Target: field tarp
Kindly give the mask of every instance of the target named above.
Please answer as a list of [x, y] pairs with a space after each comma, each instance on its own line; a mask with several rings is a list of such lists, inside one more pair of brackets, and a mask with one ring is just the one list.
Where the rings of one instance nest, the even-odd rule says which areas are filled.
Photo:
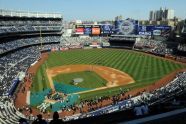
[[59, 92], [66, 93], [64, 94], [69, 94], [79, 92], [89, 90], [93, 90], [90, 88], [83, 88], [76, 86], [66, 84], [62, 83], [54, 82], [54, 86], [56, 91]]
[[51, 91], [51, 89], [47, 88], [49, 89], [42, 90], [44, 91], [37, 92], [35, 93], [31, 92], [30, 97], [30, 105], [32, 106], [36, 106], [42, 103], [43, 103], [44, 99], [45, 101], [45, 95], [46, 97], [48, 93], [49, 94]]

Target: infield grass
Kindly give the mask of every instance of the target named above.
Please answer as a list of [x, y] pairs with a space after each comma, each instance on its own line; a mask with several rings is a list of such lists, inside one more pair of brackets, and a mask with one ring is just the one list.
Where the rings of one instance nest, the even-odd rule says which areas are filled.
[[67, 84], [74, 85], [73, 82], [73, 79], [79, 78], [83, 79], [83, 81], [78, 83], [78, 84], [74, 86], [77, 86], [83, 88], [97, 88], [101, 87], [106, 86], [107, 81], [101, 77], [96, 73], [92, 71], [84, 71], [80, 72], [76, 72], [63, 74], [58, 74], [57, 76], [53, 77], [53, 81], [56, 82], [61, 83], [59, 82]]

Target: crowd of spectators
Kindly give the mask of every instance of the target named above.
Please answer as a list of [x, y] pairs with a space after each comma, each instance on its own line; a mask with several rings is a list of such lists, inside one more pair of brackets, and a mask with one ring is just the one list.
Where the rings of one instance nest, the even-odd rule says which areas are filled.
[[139, 49], [149, 48], [153, 49], [154, 48], [159, 44], [162, 42], [160, 41], [153, 40], [145, 39], [141, 39], [140, 41], [136, 41], [134, 45], [134, 48]]
[[168, 46], [164, 43], [160, 43], [162, 44], [158, 44], [154, 49], [153, 48], [151, 52], [155, 54], [165, 56], [163, 55], [168, 55], [173, 53], [173, 50], [169, 48], [166, 47]]
[[26, 48], [16, 51], [13, 53], [8, 54], [2, 57], [0, 57], [0, 85], [0, 94], [3, 95], [8, 95], [8, 93], [13, 84], [13, 80], [18, 78], [18, 76], [20, 72], [25, 73], [29, 66], [33, 63], [38, 59], [40, 58], [40, 50], [43, 50], [51, 49], [54, 47], [59, 46], [59, 44], [51, 44], [49, 45], [43, 45], [42, 49], [41, 48], [40, 46], [34, 46]]
[[[165, 56], [167, 58], [181, 62], [185, 62], [184, 63], [186, 62], [186, 57], [183, 56], [185, 55], [175, 55], [173, 49], [169, 48], [168, 48], [166, 43], [161, 41], [151, 40], [144, 39], [140, 41], [137, 41], [134, 46], [134, 49], [147, 52], [157, 55], [161, 56]], [[178, 44], [177, 49], [180, 51], [186, 52], [186, 44]]]
[[56, 45], [55, 49], [61, 49], [59, 48], [65, 49], [66, 47], [66, 49], [83, 48], [85, 44], [86, 45], [90, 45], [91, 43], [96, 41], [99, 44], [106, 43], [106, 41], [102, 38], [93, 38], [89, 37], [87, 38], [71, 37], [68, 38], [68, 37], [61, 39], [61, 37], [59, 36], [47, 36], [49, 37], [36, 38], [32, 38], [20, 39], [7, 42], [1, 42], [0, 45], [0, 54], [8, 51], [16, 49], [22, 47], [30, 45], [45, 43], [55, 42], [57, 43], [61, 42], [61, 47], [60, 45]]
[[100, 37], [87, 37], [83, 38], [79, 37], [64, 37], [61, 43], [61, 46], [65, 48], [71, 48], [69, 49], [78, 48], [83, 48], [84, 46], [88, 46], [93, 45], [91, 44], [95, 42], [101, 46], [105, 44], [108, 44], [108, 39]]
[[134, 45], [134, 49], [138, 49], [143, 51], [150, 52], [154, 54], [161, 55], [172, 54], [173, 50], [168, 48], [167, 49], [167, 44], [161, 41], [153, 40], [145, 39], [141, 39], [143, 40], [137, 41]]
[[22, 47], [30, 45], [45, 43], [55, 42], [58, 43], [60, 42], [60, 36], [47, 36], [49, 37], [45, 37], [37, 38], [39, 37], [33, 38], [20, 39], [7, 42], [1, 42], [0, 45], [0, 54], [8, 51], [16, 49]]
[[15, 21], [15, 20], [10, 21], [12, 20], [7, 21], [3, 20], [0, 21], [0, 34], [3, 33], [21, 32], [38, 31], [44, 31], [55, 30], [60, 31], [62, 28], [62, 24], [61, 20], [33, 20], [30, 19], [26, 20], [19, 20]]
[[29, 116], [29, 118], [22, 114], [21, 112], [24, 108], [26, 110], [30, 109], [27, 107], [23, 107], [23, 109], [21, 109], [17, 110], [14, 106], [13, 98], [5, 96], [1, 97], [0, 98], [0, 124], [32, 124], [30, 123], [35, 124], [62, 124], [63, 122], [60, 118], [59, 120], [59, 116], [58, 112], [54, 112], [53, 117], [53, 119], [47, 120], [43, 119], [42, 114], [39, 114], [35, 117], [32, 115]]
[[179, 51], [183, 51], [186, 52], [186, 44], [179, 44], [177, 48]]
[[1, 71], [0, 74], [1, 75], [0, 80], [1, 85], [0, 86], [0, 93], [3, 95], [7, 95], [13, 83], [13, 80], [16, 79], [19, 72], [26, 72], [27, 68], [39, 57], [39, 51], [36, 51], [34, 47], [30, 47], [30, 48], [17, 51], [11, 54], [9, 54], [0, 58]]
[[[19, 119], [24, 120], [26, 120], [24, 115], [18, 111], [16, 109], [14, 106], [14, 104], [12, 98], [11, 98], [4, 96], [2, 97], [0, 97], [0, 124], [17, 124]], [[27, 124], [26, 122], [25, 124]]]

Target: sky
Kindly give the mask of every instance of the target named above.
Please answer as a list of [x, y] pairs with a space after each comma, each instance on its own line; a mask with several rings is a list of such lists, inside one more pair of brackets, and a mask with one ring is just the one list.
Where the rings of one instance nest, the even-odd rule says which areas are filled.
[[115, 16], [121, 15], [125, 18], [130, 18], [142, 20], [148, 19], [150, 10], [159, 10], [160, 7], [165, 7], [169, 9], [174, 9], [175, 11], [175, 16], [184, 19], [186, 18], [186, 0], [0, 0], [0, 9], [20, 10], [24, 11], [43, 12], [62, 13], [64, 20], [70, 21], [73, 20], [91, 20], [95, 21], [110, 20], [114, 20]]

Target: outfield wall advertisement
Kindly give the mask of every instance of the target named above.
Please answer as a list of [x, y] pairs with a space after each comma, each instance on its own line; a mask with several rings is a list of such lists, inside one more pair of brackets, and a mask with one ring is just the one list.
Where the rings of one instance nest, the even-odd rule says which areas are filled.
[[171, 26], [151, 26], [153, 25], [147, 26], [141, 26], [141, 24], [138, 28], [138, 34], [141, 35], [149, 35], [147, 36], [155, 35], [153, 36], [167, 35], [171, 32]]

